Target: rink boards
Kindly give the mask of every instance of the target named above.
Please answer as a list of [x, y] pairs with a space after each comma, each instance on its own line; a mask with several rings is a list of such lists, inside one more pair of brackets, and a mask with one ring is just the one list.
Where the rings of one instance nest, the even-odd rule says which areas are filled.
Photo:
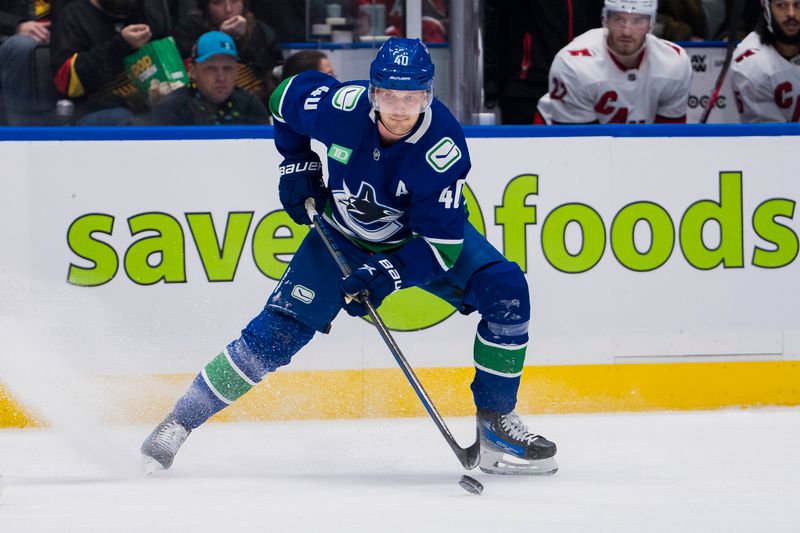
[[[797, 201], [800, 196], [796, 157], [799, 129], [793, 125], [557, 128], [467, 128], [473, 167], [465, 194], [474, 225], [526, 272], [535, 309], [519, 404], [522, 412], [574, 412], [800, 404], [800, 340]], [[277, 201], [277, 163], [271, 129], [131, 129], [111, 130], [1, 130], [0, 217], [4, 299], [0, 306], [0, 383], [0, 425], [27, 425], [35, 415], [11, 397], [13, 368], [47, 353], [68, 365], [126, 421], [159, 417], [200, 369], [260, 310], [306, 230], [291, 223]], [[328, 336], [318, 335], [288, 368], [269, 377], [220, 418], [257, 419], [412, 416], [424, 413], [370, 324], [341, 315]], [[392, 296], [381, 312], [443, 414], [470, 413], [471, 352], [476, 317], [455, 316], [447, 305], [414, 290]]]

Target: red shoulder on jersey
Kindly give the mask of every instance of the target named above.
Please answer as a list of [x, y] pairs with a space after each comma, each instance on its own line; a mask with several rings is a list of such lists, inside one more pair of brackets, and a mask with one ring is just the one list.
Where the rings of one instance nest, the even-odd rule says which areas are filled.
[[582, 48], [584, 49], [572, 50], [568, 50], [568, 53], [572, 56], [576, 57], [579, 56], [591, 57], [592, 55], [590, 51], [586, 48]]
[[752, 49], [748, 49], [737, 57], [735, 58], [735, 62], [738, 63], [742, 61], [744, 59], [755, 54], [755, 51]]

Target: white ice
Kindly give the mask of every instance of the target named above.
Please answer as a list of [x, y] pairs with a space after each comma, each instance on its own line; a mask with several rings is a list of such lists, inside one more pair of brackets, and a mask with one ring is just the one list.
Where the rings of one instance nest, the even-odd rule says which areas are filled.
[[[481, 497], [468, 494], [456, 484], [463, 471], [429, 419], [208, 424], [191, 434], [171, 470], [149, 478], [137, 473], [137, 449], [150, 427], [94, 427], [91, 444], [59, 429], [0, 429], [0, 471], [6, 482], [0, 501], [0, 533], [57, 532], [268, 531], [281, 532], [510, 531], [583, 532], [800, 532], [800, 409], [755, 409], [708, 412], [526, 416], [527, 423], [559, 444], [560, 471], [552, 477], [504, 477], [472, 472], [486, 487]], [[475, 425], [470, 419], [447, 420], [459, 440], [466, 445]], [[109, 452], [97, 455], [99, 446]]]

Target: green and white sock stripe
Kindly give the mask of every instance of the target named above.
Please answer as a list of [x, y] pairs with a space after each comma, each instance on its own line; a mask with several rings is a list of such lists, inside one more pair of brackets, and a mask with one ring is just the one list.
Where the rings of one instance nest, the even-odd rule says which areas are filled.
[[437, 239], [426, 237], [422, 237], [431, 248], [435, 257], [443, 270], [449, 270], [455, 263], [463, 247], [463, 239], [455, 240]]
[[474, 346], [474, 361], [476, 368], [480, 369], [491, 374], [504, 377], [512, 378], [521, 376], [525, 358], [527, 343], [520, 345], [505, 345], [493, 343], [476, 334]]
[[226, 348], [204, 367], [201, 374], [206, 383], [214, 394], [222, 401], [227, 404], [231, 404], [240, 397], [251, 389], [256, 383], [246, 376], [236, 365], [232, 360]]
[[269, 108], [271, 113], [275, 119], [281, 122], [285, 122], [282, 113], [282, 105], [287, 91], [295, 76], [293, 76], [283, 81], [275, 90], [270, 97], [269, 102]]

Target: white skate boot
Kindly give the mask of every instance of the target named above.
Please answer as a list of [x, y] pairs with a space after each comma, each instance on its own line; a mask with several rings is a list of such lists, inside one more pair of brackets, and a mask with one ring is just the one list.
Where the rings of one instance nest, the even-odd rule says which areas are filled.
[[192, 430], [181, 425], [171, 413], [165, 420], [161, 422], [145, 440], [141, 448], [144, 469], [147, 474], [160, 469], [166, 470], [170, 468], [177, 452]]

